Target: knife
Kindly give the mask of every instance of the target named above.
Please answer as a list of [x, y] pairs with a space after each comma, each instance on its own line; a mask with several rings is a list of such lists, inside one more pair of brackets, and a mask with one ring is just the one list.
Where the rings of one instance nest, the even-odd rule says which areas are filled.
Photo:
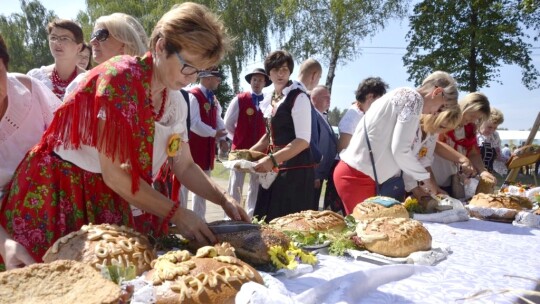
[[233, 233], [251, 230], [260, 228], [260, 225], [256, 224], [244, 223], [246, 224], [224, 224], [212, 226], [208, 226], [208, 227], [212, 232], [214, 234], [218, 234]]

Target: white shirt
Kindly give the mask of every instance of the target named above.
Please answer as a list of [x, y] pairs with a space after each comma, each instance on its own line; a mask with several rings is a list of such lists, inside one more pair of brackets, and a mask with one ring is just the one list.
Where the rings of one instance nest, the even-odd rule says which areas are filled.
[[41, 82], [33, 78], [29, 78], [31, 82], [31, 91], [22, 83], [16, 78], [16, 74], [12, 73], [7, 73], [7, 87], [8, 105], [4, 116], [0, 121], [0, 198], [2, 189], [11, 179], [13, 174], [20, 162], [24, 157], [28, 150], [38, 143], [41, 138], [43, 133], [49, 125], [53, 117], [53, 113], [62, 102]]
[[364, 119], [367, 124], [367, 130], [373, 153], [379, 184], [399, 173], [400, 169], [411, 176], [416, 180], [424, 180], [430, 177], [429, 173], [417, 159], [411, 148], [419, 125], [419, 120], [423, 106], [423, 98], [416, 90], [409, 88], [398, 88], [382, 96], [377, 102], [373, 103], [359, 123], [352, 137], [348, 148], [340, 154], [341, 159], [350, 166], [374, 179], [373, 171], [364, 129]]
[[[179, 91], [169, 91], [169, 95], [163, 117], [159, 122], [155, 122], [155, 131], [153, 151], [153, 159], [152, 172], [154, 179], [158, 173], [161, 167], [167, 158], [167, 148], [169, 137], [173, 134], [180, 134], [183, 143], [187, 142], [188, 137], [186, 124], [187, 114], [187, 105], [182, 95]], [[85, 170], [96, 173], [101, 173], [101, 168], [99, 160], [99, 154], [96, 148], [81, 144], [81, 148], [76, 150], [67, 150], [60, 146], [54, 151], [64, 159], [73, 163]], [[102, 120], [107, 118], [100, 114]], [[182, 148], [180, 148], [179, 153], [182, 153]]]
[[[237, 124], [239, 113], [239, 107], [238, 96], [235, 96], [230, 102], [224, 117], [224, 121], [225, 129], [226, 129], [228, 133], [228, 137], [232, 140], [234, 136], [235, 131]], [[266, 96], [263, 92], [259, 93], [266, 97]], [[250, 93], [253, 94], [252, 90]]]
[[[306, 94], [298, 94], [291, 111], [295, 132], [295, 137], [310, 142], [311, 134], [311, 104], [310, 100]], [[260, 104], [261, 109], [265, 118], [268, 118], [273, 116], [272, 96], [274, 91], [272, 91], [266, 95], [264, 99]], [[284, 88], [282, 92], [284, 96], [275, 106], [275, 110], [281, 105], [290, 91], [298, 88], [306, 91], [302, 84], [294, 80], [290, 86]]]
[[[190, 93], [190, 127], [191, 131], [198, 135], [202, 137], [216, 137], [216, 130], [226, 129], [223, 119], [221, 117], [222, 109], [219, 102], [215, 102], [217, 115], [216, 129], [213, 128], [202, 121], [200, 116], [199, 103], [197, 99], [194, 95]], [[199, 84], [198, 86], [201, 90], [206, 97], [210, 90]], [[225, 139], [225, 136], [220, 139]]]
[[365, 113], [360, 110], [355, 101], [355, 103], [351, 105], [345, 114], [341, 119], [338, 125], [339, 131], [341, 133], [350, 134], [350, 135], [354, 134], [354, 132], [359, 122], [364, 115], [364, 114]]

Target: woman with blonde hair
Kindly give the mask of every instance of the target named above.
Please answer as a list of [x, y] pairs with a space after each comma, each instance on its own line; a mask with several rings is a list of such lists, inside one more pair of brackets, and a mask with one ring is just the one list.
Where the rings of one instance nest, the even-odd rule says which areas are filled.
[[187, 139], [187, 102], [175, 102], [183, 98], [179, 89], [195, 81], [199, 72], [218, 63], [229, 49], [230, 42], [223, 25], [215, 15], [202, 5], [186, 2], [167, 12], [157, 24], [151, 37], [150, 50], [143, 57], [119, 56], [92, 69], [76, 89], [56, 112], [50, 126], [40, 141], [23, 160], [15, 173], [9, 194], [3, 200], [0, 215], [0, 223], [8, 234], [0, 234], [0, 244], [10, 244], [0, 252], [8, 269], [27, 264], [29, 254], [34, 261], [41, 261], [44, 253], [56, 240], [88, 223], [107, 223], [133, 226], [133, 220], [129, 204], [160, 217], [163, 223], [173, 222], [184, 237], [206, 243], [216, 243], [216, 239], [203, 220], [190, 211], [173, 202], [151, 187], [152, 180], [167, 159], [171, 159], [172, 170], [190, 190], [221, 206], [231, 219], [249, 221], [248, 216], [239, 204], [208, 177], [193, 161]]
[[[488, 98], [483, 94], [478, 92], [474, 92], [466, 95], [459, 103], [462, 114], [462, 119], [459, 125], [454, 129], [440, 135], [439, 140], [449, 146], [469, 159], [475, 170], [482, 178], [496, 184], [496, 178], [487, 171], [483, 163], [476, 139], [476, 131], [478, 126], [489, 117], [490, 111], [490, 106]], [[432, 169], [438, 185], [442, 188], [447, 190], [451, 196], [456, 195], [451, 190], [452, 183], [451, 176], [459, 172], [464, 163], [456, 163], [442, 158], [436, 155], [434, 159]]]
[[334, 180], [338, 193], [343, 201], [347, 215], [351, 213], [356, 205], [368, 198], [377, 194], [376, 179], [380, 185], [391, 178], [400, 176], [402, 171], [411, 176], [429, 193], [436, 194], [438, 189], [431, 181], [429, 173], [419, 161], [411, 149], [411, 145], [417, 133], [421, 114], [437, 114], [448, 107], [454, 106], [457, 102], [458, 92], [455, 80], [447, 72], [437, 71], [429, 75], [418, 89], [408, 88], [397, 88], [381, 97], [377, 102], [373, 103], [360, 122], [354, 133], [346, 150], [340, 154], [341, 160], [334, 173]]
[[[100, 64], [115, 56], [121, 55], [142, 56], [147, 51], [148, 39], [143, 27], [134, 17], [123, 13], [112, 13], [114, 14], [99, 17], [96, 21], [92, 35], [89, 43], [92, 48], [92, 57], [95, 62]], [[86, 74], [85, 73], [78, 76], [72, 81], [66, 89], [66, 96], [74, 90]]]
[[482, 159], [487, 170], [492, 173], [496, 170], [500, 175], [508, 173], [504, 163], [508, 160], [502, 156], [501, 149], [501, 141], [497, 131], [498, 126], [504, 122], [504, 117], [502, 112], [495, 108], [491, 108], [490, 114], [489, 118], [480, 125], [476, 136]]
[[[436, 152], [440, 153], [443, 157], [451, 161], [463, 163], [463, 170], [470, 173], [474, 170], [470, 162], [466, 157], [449, 147], [445, 144], [438, 141], [439, 134], [444, 133], [455, 128], [461, 122], [462, 116], [459, 106], [453, 106], [437, 115], [423, 114], [420, 120], [420, 126], [412, 145], [412, 149], [418, 160], [426, 169], [430, 173], [430, 177], [433, 184], [436, 185], [431, 168], [432, 163]], [[413, 196], [419, 199], [429, 195], [423, 188], [419, 186], [416, 180], [410, 174], [403, 174], [406, 192], [412, 192]], [[437, 186], [437, 194], [448, 194], [444, 190]]]

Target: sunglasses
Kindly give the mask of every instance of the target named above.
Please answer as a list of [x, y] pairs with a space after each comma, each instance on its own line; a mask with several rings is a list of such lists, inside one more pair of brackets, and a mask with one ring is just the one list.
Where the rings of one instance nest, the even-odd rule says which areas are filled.
[[100, 29], [92, 33], [90, 41], [94, 39], [95, 39], [100, 42], [103, 42], [107, 40], [110, 34], [108, 30], [109, 29]]

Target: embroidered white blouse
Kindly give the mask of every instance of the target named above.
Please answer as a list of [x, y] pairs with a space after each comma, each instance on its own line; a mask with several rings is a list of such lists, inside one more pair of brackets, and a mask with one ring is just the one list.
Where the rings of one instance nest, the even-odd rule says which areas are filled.
[[392, 177], [398, 175], [400, 170], [418, 180], [424, 180], [430, 177], [429, 173], [418, 160], [415, 153], [411, 149], [412, 144], [419, 126], [419, 120], [423, 106], [423, 98], [417, 91], [411, 88], [398, 88], [382, 96], [377, 102], [373, 103], [369, 110], [363, 117], [355, 130], [348, 148], [340, 154], [341, 159], [350, 166], [374, 179], [373, 171], [364, 129], [364, 120], [366, 120], [368, 134], [373, 153], [379, 184]]
[[53, 113], [61, 102], [54, 94], [39, 81], [33, 78], [29, 78], [31, 82], [31, 90], [18, 80], [15, 73], [7, 73], [7, 87], [8, 105], [4, 116], [0, 121], [0, 198], [2, 189], [10, 181], [15, 170], [29, 149], [39, 142], [43, 133], [49, 125], [53, 117]]

